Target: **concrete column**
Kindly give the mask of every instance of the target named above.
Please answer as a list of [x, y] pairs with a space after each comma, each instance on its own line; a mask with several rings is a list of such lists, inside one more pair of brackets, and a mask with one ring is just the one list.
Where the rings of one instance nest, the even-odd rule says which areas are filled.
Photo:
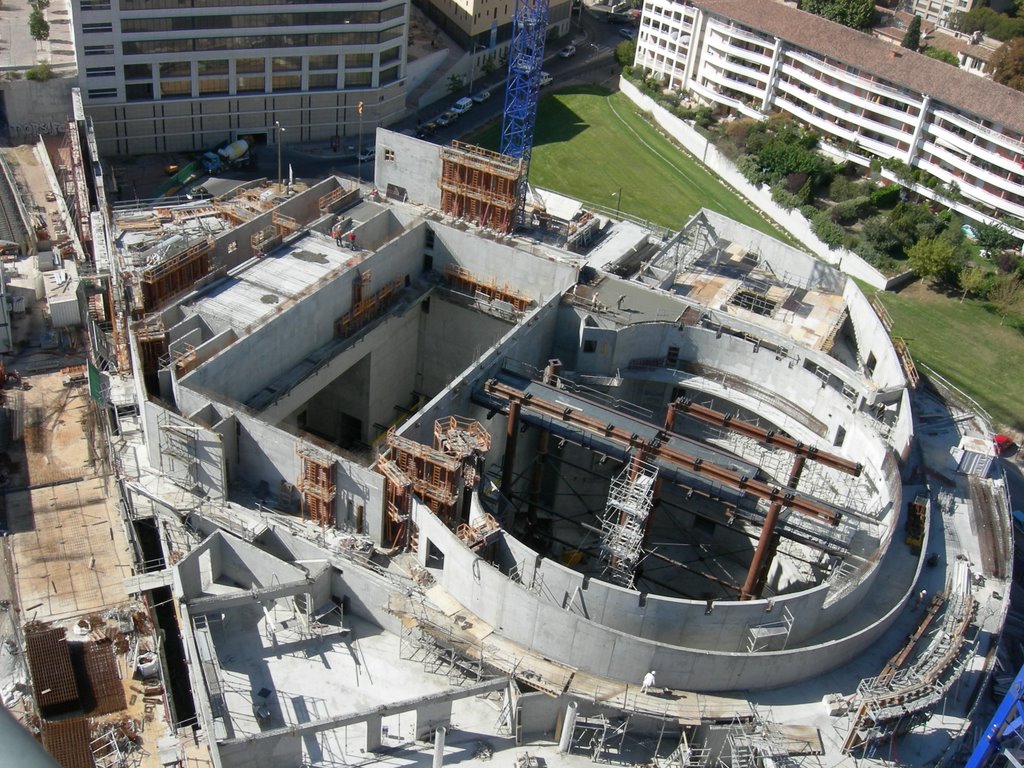
[[377, 751], [382, 746], [382, 718], [379, 716], [371, 716], [366, 719], [365, 751], [369, 753]]
[[430, 702], [417, 707], [416, 714], [417, 721], [415, 737], [419, 740], [425, 739], [435, 728], [449, 724], [451, 719], [452, 702], [450, 701]]
[[443, 726], [439, 726], [435, 731], [433, 762], [432, 768], [443, 768], [446, 734], [447, 729]]
[[558, 749], [560, 754], [567, 754], [571, 747], [573, 734], [577, 716], [578, 705], [575, 701], [571, 701], [566, 708], [566, 712], [561, 733], [560, 733]]

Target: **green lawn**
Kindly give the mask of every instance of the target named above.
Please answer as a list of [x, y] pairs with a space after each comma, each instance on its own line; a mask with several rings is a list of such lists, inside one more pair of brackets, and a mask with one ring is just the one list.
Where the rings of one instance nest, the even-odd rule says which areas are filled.
[[[624, 95], [593, 86], [570, 87], [540, 100], [530, 174], [531, 184], [614, 210], [619, 207], [618, 192], [621, 188], [621, 210], [673, 230], [681, 227], [691, 215], [704, 206], [797, 246], [796, 242], [779, 230], [705, 168], [657, 132]], [[496, 124], [468, 137], [467, 140], [495, 150], [500, 142], [500, 125]]]
[[878, 296], [893, 318], [892, 334], [904, 337], [915, 361], [928, 365], [979, 402], [1002, 425], [1024, 430], [1024, 335], [1011, 318], [1002, 326], [1000, 319], [986, 302], [968, 300], [963, 302], [927, 289], [918, 282], [898, 293], [878, 292]]

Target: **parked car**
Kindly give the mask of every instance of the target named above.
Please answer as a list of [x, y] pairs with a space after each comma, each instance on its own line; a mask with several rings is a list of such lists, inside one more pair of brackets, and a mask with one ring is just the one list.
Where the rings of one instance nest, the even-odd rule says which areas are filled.
[[636, 35], [635, 30], [627, 27], [619, 30], [619, 35], [627, 40], [634, 40]]
[[458, 115], [464, 114], [470, 110], [474, 103], [472, 99], [468, 97], [464, 97], [457, 100], [452, 106], [450, 110]]
[[477, 103], [482, 103], [488, 100], [491, 96], [490, 91], [485, 89], [480, 91], [476, 93], [471, 96], [472, 100]]
[[417, 138], [429, 138], [436, 132], [437, 126], [434, 121], [427, 121], [427, 122], [420, 124], [416, 133]]
[[434, 121], [438, 127], [445, 127], [456, 121], [460, 117], [458, 113], [448, 110], [434, 119]]
[[362, 162], [373, 160], [375, 156], [375, 147], [371, 146], [362, 150], [357, 156], [357, 161]]
[[543, 87], [548, 85], [553, 82], [553, 77], [549, 73], [541, 71], [540, 80], [540, 86]]
[[575, 55], [576, 51], [576, 46], [571, 44], [559, 50], [558, 56], [563, 59], [568, 59]]

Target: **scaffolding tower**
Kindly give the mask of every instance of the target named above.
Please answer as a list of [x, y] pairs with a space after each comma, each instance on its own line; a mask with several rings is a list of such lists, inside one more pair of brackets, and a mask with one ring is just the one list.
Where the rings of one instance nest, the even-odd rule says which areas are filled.
[[602, 524], [602, 552], [607, 561], [605, 573], [613, 583], [628, 588], [633, 586], [635, 571], [642, 558], [648, 516], [652, 507], [655, 481], [658, 470], [656, 465], [636, 457], [612, 480]]
[[308, 515], [311, 520], [323, 527], [334, 527], [333, 501], [336, 495], [335, 471], [336, 465], [330, 454], [304, 442], [299, 442], [296, 451], [301, 461], [301, 471], [295, 487], [299, 489], [302, 515], [304, 519]]

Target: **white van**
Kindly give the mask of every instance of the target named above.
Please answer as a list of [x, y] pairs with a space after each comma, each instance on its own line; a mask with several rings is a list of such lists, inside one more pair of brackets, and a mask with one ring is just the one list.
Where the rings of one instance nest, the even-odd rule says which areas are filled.
[[451, 110], [459, 115], [465, 114], [467, 112], [471, 109], [474, 103], [472, 99], [468, 97], [463, 97], [458, 100], [452, 105]]

